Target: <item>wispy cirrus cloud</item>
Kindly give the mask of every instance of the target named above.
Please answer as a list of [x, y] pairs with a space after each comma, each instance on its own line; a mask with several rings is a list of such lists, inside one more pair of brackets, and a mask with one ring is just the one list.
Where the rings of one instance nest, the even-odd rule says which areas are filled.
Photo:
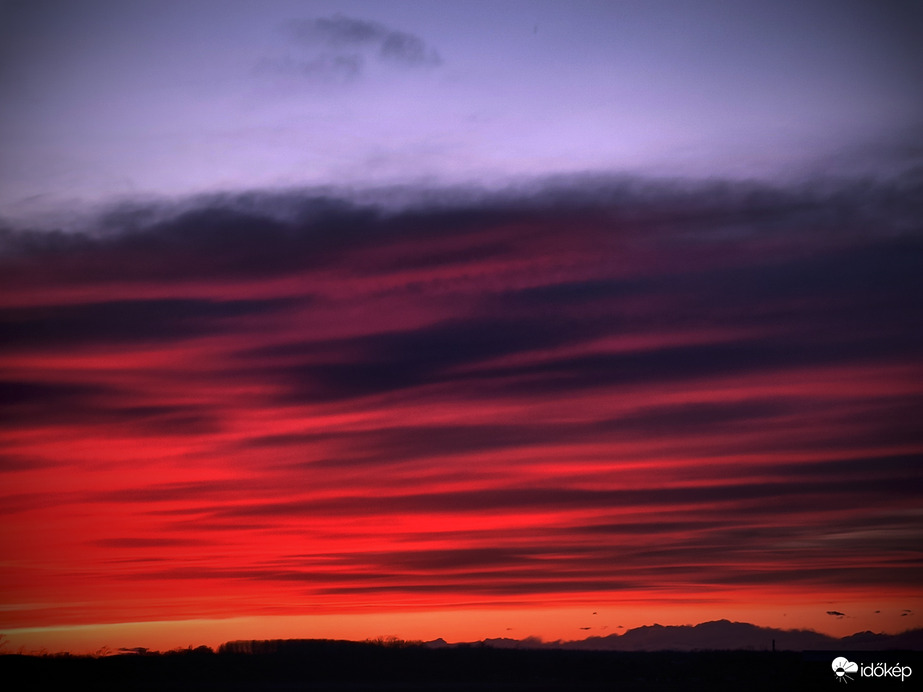
[[441, 59], [437, 51], [426, 44], [423, 39], [411, 33], [394, 29], [377, 22], [336, 14], [332, 16], [291, 21], [287, 28], [292, 39], [306, 48], [313, 49], [319, 46], [332, 50], [367, 49], [379, 60], [409, 67], [433, 66], [441, 64]]
[[417, 35], [392, 28], [378, 22], [337, 15], [307, 19], [292, 19], [284, 25], [284, 33], [292, 50], [281, 55], [263, 57], [257, 65], [257, 72], [298, 77], [313, 81], [332, 83], [351, 82], [366, 73], [369, 67], [387, 66], [402, 69], [432, 68], [442, 64], [442, 59], [437, 51]]

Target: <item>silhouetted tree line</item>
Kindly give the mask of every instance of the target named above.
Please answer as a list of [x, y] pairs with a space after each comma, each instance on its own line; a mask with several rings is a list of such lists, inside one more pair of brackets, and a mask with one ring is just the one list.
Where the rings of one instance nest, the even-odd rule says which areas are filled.
[[[782, 686], [808, 688], [835, 683], [829, 663], [837, 653], [755, 652], [619, 652], [546, 649], [500, 649], [478, 644], [433, 649], [419, 643], [394, 641], [356, 642], [333, 640], [228, 641], [216, 651], [203, 647], [156, 653], [140, 650], [103, 657], [60, 655], [0, 655], [0, 673], [6, 681], [16, 680], [17, 690], [71, 689], [78, 686], [110, 690], [337, 690], [341, 692], [387, 690], [531, 690], [535, 692], [558, 690], [740, 690], [779, 690]], [[923, 655], [919, 652], [888, 652], [888, 658], [912, 666], [923, 674]], [[874, 652], [875, 660], [882, 660], [882, 652]]]

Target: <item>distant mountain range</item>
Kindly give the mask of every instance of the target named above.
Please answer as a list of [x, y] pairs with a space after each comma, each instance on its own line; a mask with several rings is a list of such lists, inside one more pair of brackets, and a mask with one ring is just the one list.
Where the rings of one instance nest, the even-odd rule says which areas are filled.
[[[759, 627], [753, 624], [720, 620], [695, 625], [669, 626], [658, 625], [644, 626], [603, 637], [592, 636], [584, 640], [545, 642], [532, 638], [521, 640], [505, 638], [487, 639], [474, 643], [495, 648], [518, 649], [548, 648], [578, 650], [617, 651], [643, 651], [750, 650], [757, 651], [776, 650], [801, 651], [820, 650], [843, 651], [898, 650], [923, 650], [923, 629], [910, 630], [896, 635], [881, 634], [867, 631], [840, 638], [833, 637], [808, 630], [787, 630]], [[442, 638], [424, 644], [432, 648], [464, 645], [446, 643]]]

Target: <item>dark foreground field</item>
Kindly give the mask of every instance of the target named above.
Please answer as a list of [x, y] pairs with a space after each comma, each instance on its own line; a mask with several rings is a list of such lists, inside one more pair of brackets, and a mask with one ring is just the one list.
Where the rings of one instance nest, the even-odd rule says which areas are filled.
[[[448, 690], [535, 691], [570, 690], [732, 690], [839, 689], [831, 664], [838, 652], [618, 652], [547, 650], [505, 650], [476, 645], [456, 648], [433, 649], [418, 645], [385, 645], [366, 643], [324, 641], [270, 642], [249, 652], [222, 650], [216, 653], [207, 648], [155, 654], [143, 653], [101, 657], [0, 655], [0, 676], [17, 690], [184, 690], [275, 691], [306, 690], [352, 692]], [[910, 665], [918, 679], [853, 679], [863, 689], [914, 689], [923, 677], [922, 652], [851, 652], [850, 660]]]

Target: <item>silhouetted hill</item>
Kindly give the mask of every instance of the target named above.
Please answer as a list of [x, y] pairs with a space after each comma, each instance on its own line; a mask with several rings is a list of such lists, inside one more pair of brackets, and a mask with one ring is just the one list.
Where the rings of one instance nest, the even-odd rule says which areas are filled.
[[604, 637], [593, 637], [580, 641], [561, 643], [567, 648], [574, 648], [599, 650], [638, 651], [671, 650], [676, 651], [717, 650], [748, 650], [767, 651], [772, 650], [774, 640], [776, 650], [788, 650], [797, 651], [838, 648], [841, 640], [811, 631], [799, 630], [784, 630], [759, 627], [751, 624], [721, 620], [690, 626], [670, 626], [652, 625], [629, 630], [623, 634]]
[[503, 649], [548, 648], [595, 651], [771, 651], [774, 645], [777, 651], [799, 651], [836, 650], [840, 651], [923, 650], [923, 628], [894, 635], [861, 632], [840, 639], [808, 630], [787, 630], [759, 627], [753, 624], [720, 620], [695, 625], [665, 626], [657, 624], [631, 629], [620, 635], [593, 636], [580, 640], [543, 643], [533, 638], [522, 640], [503, 638], [483, 640], [480, 644]]
[[867, 631], [854, 634], [839, 640], [844, 650], [873, 650], [896, 649], [923, 651], [923, 629], [915, 629], [894, 635], [878, 634]]

